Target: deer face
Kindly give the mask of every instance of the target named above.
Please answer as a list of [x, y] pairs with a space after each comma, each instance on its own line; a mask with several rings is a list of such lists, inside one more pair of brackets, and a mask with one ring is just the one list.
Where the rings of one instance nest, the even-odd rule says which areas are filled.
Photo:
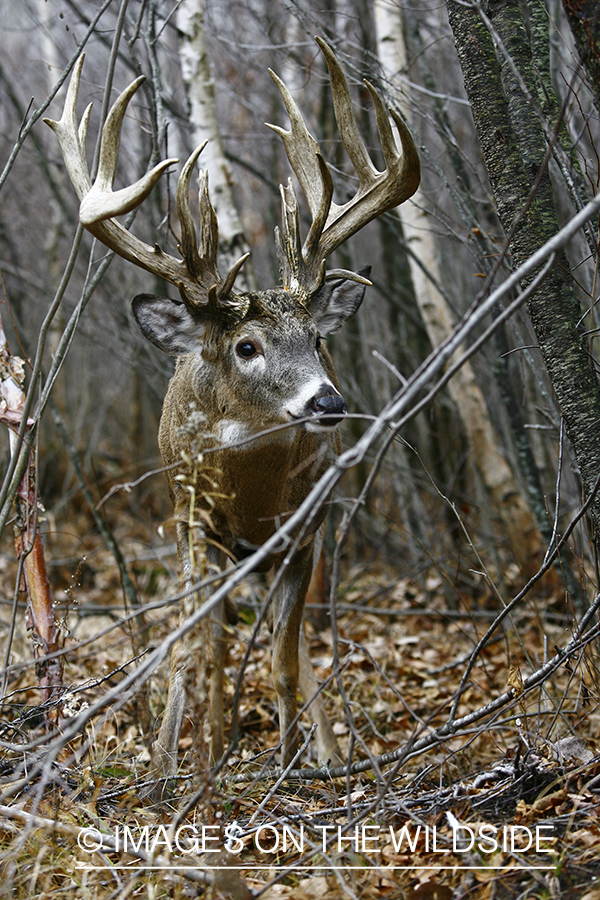
[[[197, 404], [213, 423], [213, 429], [226, 444], [246, 439], [267, 429], [291, 423], [314, 433], [333, 430], [348, 410], [338, 389], [329, 356], [323, 344], [323, 337], [337, 330], [357, 311], [364, 296], [365, 285], [345, 278], [326, 283], [305, 305], [293, 293], [282, 289], [239, 295], [236, 307], [222, 316], [194, 310], [182, 303], [142, 294], [133, 300], [134, 315], [144, 335], [159, 348], [172, 355], [192, 354], [197, 362], [195, 368]], [[286, 429], [280, 436], [286, 439], [292, 433]]]

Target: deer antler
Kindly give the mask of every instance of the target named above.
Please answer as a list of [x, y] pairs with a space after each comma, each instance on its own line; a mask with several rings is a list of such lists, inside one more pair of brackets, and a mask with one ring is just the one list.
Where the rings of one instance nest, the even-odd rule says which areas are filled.
[[[333, 183], [330, 171], [321, 154], [318, 144], [309, 132], [300, 110], [282, 80], [273, 72], [269, 70], [281, 93], [290, 119], [290, 131], [272, 125], [268, 126], [282, 138], [287, 156], [308, 202], [313, 221], [303, 247], [300, 243], [297, 203], [291, 178], [287, 187], [281, 186], [283, 217], [283, 234], [276, 232], [277, 250], [284, 287], [308, 297], [320, 287], [324, 279], [340, 275], [339, 270], [325, 274], [325, 259], [348, 238], [377, 216], [409, 199], [416, 192], [420, 179], [420, 165], [417, 151], [407, 126], [395, 110], [388, 109], [398, 129], [402, 147], [402, 155], [398, 151], [386, 108], [374, 87], [365, 81], [375, 107], [377, 124], [386, 167], [382, 173], [376, 169], [360, 136], [346, 79], [333, 50], [318, 36], [316, 41], [323, 52], [329, 69], [335, 115], [342, 142], [353, 164], [359, 179], [358, 190], [353, 198], [341, 206], [332, 202]], [[358, 276], [344, 272], [345, 277]]]
[[130, 100], [144, 81], [144, 76], [140, 76], [123, 91], [112, 106], [103, 127], [97, 177], [92, 184], [87, 165], [85, 147], [91, 104], [86, 109], [78, 128], [76, 110], [81, 73], [84, 57], [82, 53], [74, 69], [60, 121], [44, 120], [52, 129], [59, 140], [68, 174], [80, 199], [80, 221], [88, 231], [121, 257], [175, 285], [188, 306], [205, 308], [208, 302], [215, 312], [226, 312], [228, 306], [235, 307], [235, 299], [228, 300], [235, 278], [249, 254], [245, 255], [235, 263], [224, 281], [219, 274], [217, 257], [218, 235], [217, 219], [209, 198], [207, 173], [201, 170], [199, 178], [200, 228], [199, 247], [189, 205], [189, 183], [193, 168], [205, 144], [194, 150], [182, 170], [177, 187], [177, 208], [181, 226], [181, 242], [178, 248], [184, 259], [179, 260], [164, 252], [157, 244], [153, 248], [134, 236], [112, 217], [128, 213], [143, 202], [166, 169], [179, 160], [168, 159], [161, 162], [132, 185], [116, 192], [112, 188], [117, 163], [122, 122]]

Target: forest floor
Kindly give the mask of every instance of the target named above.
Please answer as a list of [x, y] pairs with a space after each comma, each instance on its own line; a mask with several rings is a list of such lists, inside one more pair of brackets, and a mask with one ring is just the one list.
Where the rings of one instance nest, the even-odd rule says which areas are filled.
[[[151, 736], [164, 705], [168, 675], [166, 662], [134, 693], [126, 681], [146, 660], [139, 629], [144, 626], [147, 647], [154, 648], [177, 626], [177, 606], [159, 603], [174, 588], [174, 544], [123, 515], [113, 529], [145, 607], [141, 616], [124, 619], [123, 594], [114, 560], [83, 518], [44, 538], [52, 587], [63, 626], [65, 695], [59, 739], [46, 733], [26, 626], [25, 594], [20, 594], [0, 729], [0, 894], [17, 898], [252, 897], [333, 900], [344, 897], [437, 900], [570, 897], [576, 900], [600, 900], [600, 756], [595, 742], [600, 716], [593, 644], [540, 681], [535, 691], [520, 692], [520, 682], [572, 638], [572, 619], [557, 588], [538, 586], [478, 655], [454, 710], [461, 727], [441, 735], [472, 649], [493, 620], [500, 603], [481, 578], [480, 589], [452, 604], [434, 568], [413, 583], [380, 562], [347, 569], [338, 593], [338, 678], [332, 678], [333, 628], [309, 629], [309, 645], [341, 749], [364, 769], [336, 778], [322, 768], [316, 777], [290, 777], [278, 783], [273, 753], [279, 739], [268, 630], [262, 630], [245, 667], [239, 709], [240, 740], [216, 779], [209, 775], [201, 732], [186, 716], [180, 740], [180, 773], [163, 802], [154, 801], [149, 763]], [[238, 590], [240, 621], [232, 630], [227, 675], [230, 702], [255, 619], [261, 583], [257, 576]], [[9, 634], [16, 568], [9, 541], [0, 548], [1, 632]], [[512, 687], [512, 699], [486, 715], [481, 710]], [[73, 732], [78, 715], [87, 710], [89, 719]], [[317, 766], [309, 748], [302, 765]], [[302, 718], [302, 736], [309, 735], [308, 718]]]

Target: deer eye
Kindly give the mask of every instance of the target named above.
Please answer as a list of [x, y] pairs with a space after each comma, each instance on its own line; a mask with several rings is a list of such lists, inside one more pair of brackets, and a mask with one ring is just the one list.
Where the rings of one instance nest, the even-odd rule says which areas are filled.
[[318, 335], [316, 339], [316, 349], [318, 350], [320, 347], [322, 343], [322, 340], [320, 335]]
[[253, 341], [245, 340], [239, 343], [236, 347], [236, 351], [239, 356], [244, 359], [250, 359], [259, 354], [260, 350], [258, 346]]

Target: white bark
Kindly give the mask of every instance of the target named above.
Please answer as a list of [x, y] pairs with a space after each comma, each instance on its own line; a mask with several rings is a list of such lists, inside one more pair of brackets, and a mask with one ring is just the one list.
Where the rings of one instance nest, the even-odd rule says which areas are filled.
[[[190, 120], [195, 147], [208, 140], [200, 158], [200, 165], [209, 171], [209, 185], [211, 201], [218, 217], [220, 261], [221, 273], [225, 275], [237, 259], [249, 249], [244, 237], [242, 224], [235, 205], [232, 189], [232, 173], [223, 150], [216, 110], [214, 82], [212, 78], [204, 37], [203, 6], [202, 0], [181, 0], [177, 14], [177, 25], [181, 35], [179, 52], [182, 74], [188, 98]], [[244, 291], [256, 288], [248, 261], [236, 281], [236, 286]]]
[[[510, 468], [498, 447], [498, 441], [488, 414], [487, 406], [471, 365], [467, 362], [448, 383], [448, 391], [458, 411], [469, 442], [472, 458], [492, 498], [516, 558], [526, 573], [536, 566], [536, 558], [540, 548], [538, 532], [532, 515], [521, 493]], [[410, 270], [421, 315], [433, 347], [437, 346], [453, 331], [453, 317], [446, 300], [434, 285], [444, 282], [433, 235], [424, 206], [424, 200], [419, 189], [410, 202], [403, 205], [401, 214], [405, 239], [411, 248]], [[398, 73], [405, 69], [407, 60], [400, 8], [385, 0], [374, 0], [374, 11], [378, 54], [390, 90], [392, 102], [410, 124], [410, 107], [405, 93], [393, 88], [398, 82]]]

